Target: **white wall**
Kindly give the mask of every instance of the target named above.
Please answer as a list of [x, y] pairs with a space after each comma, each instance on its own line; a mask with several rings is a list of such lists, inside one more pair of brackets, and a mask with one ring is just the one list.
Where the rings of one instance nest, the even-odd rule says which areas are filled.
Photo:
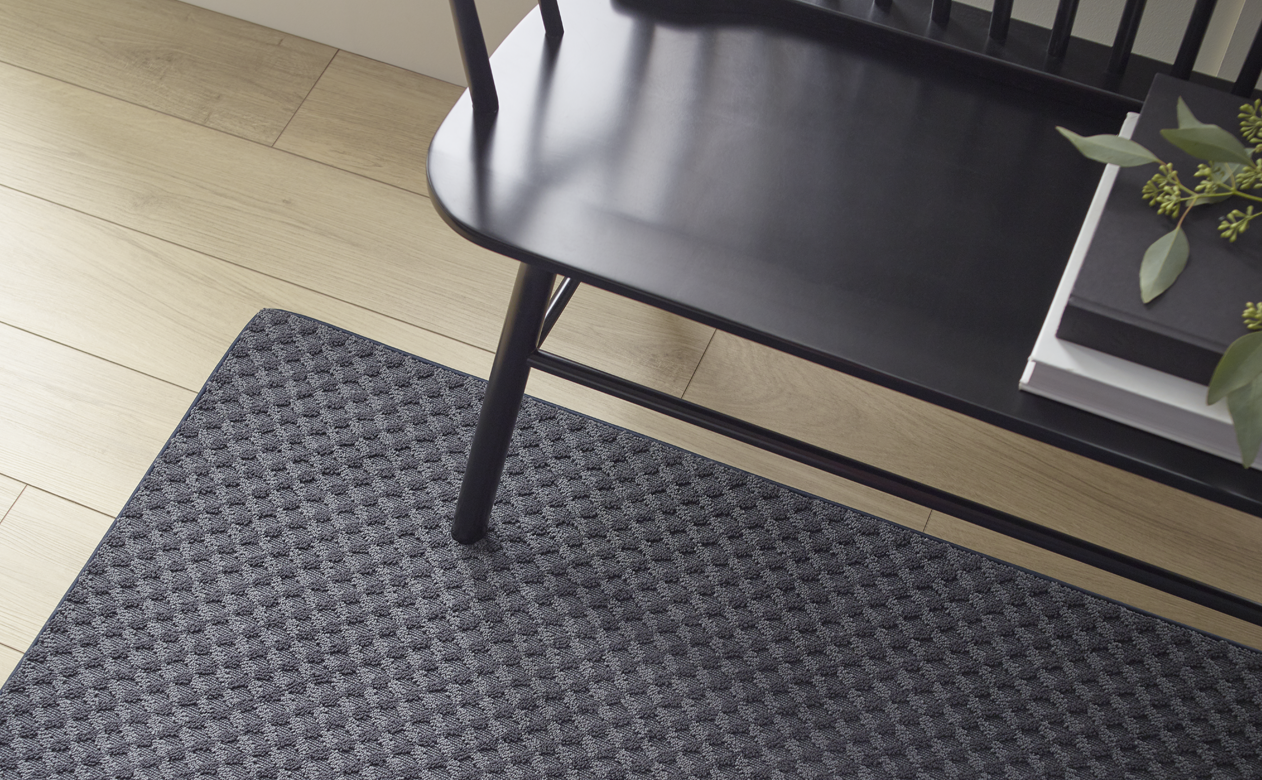
[[[200, 6], [455, 83], [465, 85], [448, 0], [184, 0]], [[1262, 17], [1262, 0], [1220, 0], [1196, 69], [1233, 80]], [[1194, 0], [1149, 0], [1135, 49], [1137, 53], [1172, 62]], [[1125, 0], [1081, 0], [1074, 34], [1111, 45]], [[478, 0], [477, 4], [489, 50], [493, 50], [534, 5], [537, 0]], [[1014, 16], [1050, 28], [1058, 0], [1014, 0]], [[968, 4], [989, 8], [993, 0], [959, 0]]]
[[1234, 80], [1243, 64], [1254, 36], [1262, 23], [1262, 0], [1242, 0], [1243, 4], [1236, 27], [1223, 60], [1222, 69], [1218, 75]]
[[[460, 85], [466, 85], [448, 0], [186, 0], [192, 4], [319, 42]], [[535, 4], [537, 0], [478, 0], [477, 5], [489, 50], [493, 50]]]

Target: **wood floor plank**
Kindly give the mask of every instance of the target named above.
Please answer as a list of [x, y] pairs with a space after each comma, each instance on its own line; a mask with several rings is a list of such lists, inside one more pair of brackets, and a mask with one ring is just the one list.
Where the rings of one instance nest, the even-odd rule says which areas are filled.
[[589, 286], [580, 286], [545, 343], [546, 349], [598, 369], [645, 384], [677, 397], [683, 394], [714, 333], [712, 328]]
[[[286, 153], [241, 140], [18, 69], [0, 66], [0, 101], [9, 103], [0, 117], [0, 184], [325, 294], [484, 349], [495, 349], [517, 263], [470, 244], [445, 226], [426, 197]], [[573, 348], [576, 339], [622, 376], [661, 389], [677, 388], [680, 377], [690, 375], [709, 336], [709, 330], [684, 327], [630, 301], [618, 300], [593, 312], [594, 324], [558, 332], [555, 344], [561, 353]], [[625, 318], [627, 339], [610, 344], [604, 323]], [[681, 333], [692, 340], [680, 349], [671, 343]], [[663, 364], [669, 354], [684, 360], [682, 365]], [[645, 340], [637, 322], [651, 323]]]
[[8, 105], [0, 117], [0, 184], [211, 255], [449, 335], [483, 348], [494, 346], [515, 270], [513, 263], [468, 243], [442, 224], [427, 198], [293, 155], [248, 142], [17, 69], [0, 67], [0, 100]]
[[11, 674], [24, 654], [15, 649], [0, 645], [0, 688]]
[[531, 395], [750, 472], [867, 513], [920, 530], [924, 528], [929, 516], [929, 510], [914, 504], [807, 467], [790, 460], [581, 386], [535, 371], [529, 380], [527, 391]]
[[112, 517], [83, 507], [34, 488], [26, 490], [0, 528], [0, 624], [0, 644], [24, 650], [29, 646], [97, 546], [112, 522]]
[[25, 487], [24, 484], [16, 480], [0, 475], [0, 523], [2, 523], [4, 518]]
[[462, 87], [342, 51], [334, 59], [276, 143], [279, 148], [421, 194], [427, 193], [425, 162], [429, 141], [462, 92]]
[[6, 283], [0, 287], [0, 321], [194, 391], [200, 388], [245, 323], [262, 308], [281, 308], [310, 316], [483, 378], [490, 372], [491, 353], [339, 300], [11, 190], [0, 188], [0, 252]]
[[8, 326], [0, 327], [0, 429], [0, 473], [112, 516], [116, 515], [191, 403], [192, 392]]
[[1262, 520], [904, 396], [722, 333], [715, 336], [685, 398], [995, 507], [1262, 601]]
[[1055, 578], [1101, 595], [1252, 647], [1262, 649], [1262, 627], [1230, 617], [1121, 577], [1116, 576], [938, 512], [933, 512], [925, 529], [927, 533], [988, 555]]
[[0, 4], [0, 60], [261, 143], [272, 143], [280, 134], [335, 53], [334, 48], [172, 0], [7, 0]]

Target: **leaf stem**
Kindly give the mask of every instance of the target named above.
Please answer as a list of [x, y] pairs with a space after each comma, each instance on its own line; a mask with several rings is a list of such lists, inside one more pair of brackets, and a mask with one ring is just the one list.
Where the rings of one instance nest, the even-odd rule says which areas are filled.
[[1191, 199], [1186, 208], [1185, 208], [1176, 225], [1176, 229], [1179, 229], [1188, 215], [1196, 204], [1196, 199], [1201, 196], [1198, 194]]

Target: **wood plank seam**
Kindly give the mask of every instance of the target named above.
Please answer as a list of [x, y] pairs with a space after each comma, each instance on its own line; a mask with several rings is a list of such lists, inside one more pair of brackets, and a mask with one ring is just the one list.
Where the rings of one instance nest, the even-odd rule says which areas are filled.
[[[157, 114], [237, 140], [250, 143], [317, 164], [413, 195], [430, 200], [429, 192], [419, 192], [382, 179], [373, 177], [358, 171], [336, 165], [320, 159], [284, 149], [274, 147], [320, 82], [318, 78], [312, 85], [303, 101], [298, 105], [276, 137], [265, 143], [228, 132], [145, 104], [119, 97], [58, 77], [0, 59], [0, 64], [44, 78], [50, 79], [77, 89], [81, 89], [96, 95]], [[0, 186], [34, 197], [40, 196], [0, 183]], [[81, 211], [65, 204], [56, 204], [102, 219], [100, 216]], [[334, 59], [330, 59], [321, 74], [322, 79]], [[131, 229], [136, 229], [126, 225], [119, 225]], [[152, 237], [169, 240], [156, 236]]]
[[[320, 74], [312, 83], [306, 94], [294, 109], [285, 123], [267, 145], [268, 147], [274, 148], [308, 100], [316, 88], [327, 73], [329, 68], [341, 51], [340, 49], [335, 51], [333, 55], [325, 65]], [[426, 193], [417, 193], [424, 195]]]
[[10, 0], [0, 5], [0, 48], [4, 61], [87, 87], [121, 100], [151, 107], [237, 136], [262, 142], [270, 138], [336, 51], [334, 47], [271, 29], [210, 10], [170, 0]]
[[683, 389], [677, 396], [681, 399], [685, 397], [694, 380], [701, 365], [704, 360], [707, 353], [708, 353], [718, 331], [716, 329], [710, 336], [696, 363], [693, 368], [688, 380]]
[[[486, 348], [471, 341], [437, 331], [419, 324], [406, 321], [387, 312], [380, 311], [281, 276], [198, 249], [163, 236], [38, 195], [0, 183], [0, 188], [42, 201], [51, 205], [115, 227], [153, 239], [263, 277], [294, 286], [312, 294], [322, 296], [339, 302], [465, 345], [483, 352], [490, 353]], [[92, 357], [100, 356], [16, 325], [0, 317], [0, 323], [61, 346], [65, 346]], [[100, 358], [115, 365], [196, 393], [201, 388], [176, 383], [112, 360]], [[385, 182], [377, 182], [410, 195], [418, 194]], [[311, 159], [283, 150], [276, 151], [306, 160]], [[339, 170], [336, 166], [317, 160], [310, 160], [318, 164]], [[372, 181], [378, 181], [352, 171], [344, 172]], [[210, 127], [205, 129], [223, 133]]]
[[13, 501], [0, 516], [0, 524], [2, 524], [12, 511], [14, 507], [21, 498], [23, 494], [29, 486], [24, 483], [21, 483], [22, 485]]
[[[112, 95], [97, 89], [15, 63], [0, 59], [0, 64], [59, 82], [68, 86], [87, 91], [97, 95], [145, 110], [237, 139], [269, 148], [279, 139], [280, 134], [267, 143], [244, 137], [178, 115], [170, 112], [129, 99]], [[286, 128], [293, 117], [292, 114], [286, 124]]]
[[0, 324], [54, 345], [68, 349], [90, 358], [104, 362], [140, 376], [155, 380], [179, 389], [198, 392], [201, 387], [185, 387], [176, 382], [139, 370], [127, 365], [60, 341], [48, 337], [0, 319]]

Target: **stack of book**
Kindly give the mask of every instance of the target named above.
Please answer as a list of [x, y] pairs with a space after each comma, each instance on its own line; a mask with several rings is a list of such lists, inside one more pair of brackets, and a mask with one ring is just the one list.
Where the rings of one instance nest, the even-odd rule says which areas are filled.
[[[1156, 173], [1156, 165], [1123, 169], [1107, 166], [1020, 384], [1020, 388], [1238, 462], [1240, 454], [1225, 402], [1207, 406], [1205, 388], [1221, 354], [1234, 339], [1246, 333], [1239, 315], [1247, 302], [1262, 300], [1262, 229], [1255, 227], [1232, 244], [1218, 236], [1218, 220], [1232, 205], [1198, 207], [1182, 224], [1192, 247], [1186, 270], [1172, 288], [1147, 305], [1140, 301], [1138, 271], [1145, 249], [1174, 226], [1140, 198], [1143, 185]], [[1245, 100], [1205, 86], [1158, 76], [1139, 115], [1130, 114], [1120, 134], [1138, 141], [1163, 160], [1174, 163], [1184, 184], [1194, 187], [1197, 162], [1161, 138], [1160, 129], [1177, 127], [1176, 104], [1180, 95], [1200, 121], [1216, 124], [1233, 133], [1239, 128], [1238, 109]]]

